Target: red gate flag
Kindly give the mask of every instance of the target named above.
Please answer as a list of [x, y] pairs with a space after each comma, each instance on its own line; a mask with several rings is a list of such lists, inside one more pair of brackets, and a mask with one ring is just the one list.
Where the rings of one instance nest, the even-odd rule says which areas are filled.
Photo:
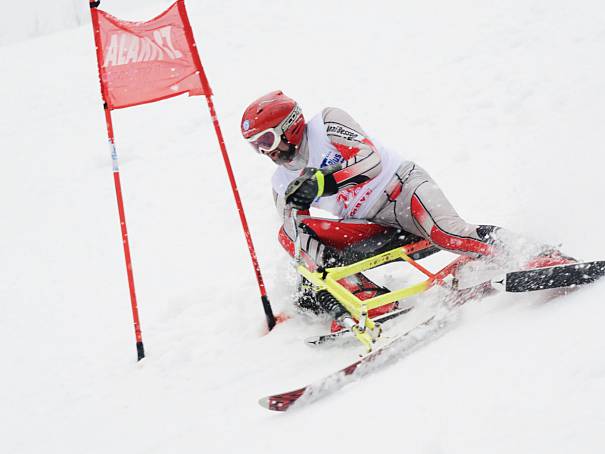
[[146, 22], [132, 22], [120, 20], [102, 10], [98, 10], [98, 21], [94, 30], [98, 36], [100, 45], [97, 49], [102, 89], [109, 109], [118, 109], [160, 100], [186, 93], [190, 95], [208, 95], [212, 94], [201, 67], [183, 0], [178, 0], [162, 14]]

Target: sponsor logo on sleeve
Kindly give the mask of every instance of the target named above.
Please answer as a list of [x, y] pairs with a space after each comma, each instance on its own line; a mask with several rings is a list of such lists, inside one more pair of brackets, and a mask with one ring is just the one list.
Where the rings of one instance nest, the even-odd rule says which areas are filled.
[[326, 125], [327, 136], [336, 136], [348, 140], [360, 142], [366, 138], [354, 130], [340, 124], [331, 122], [327, 122]]

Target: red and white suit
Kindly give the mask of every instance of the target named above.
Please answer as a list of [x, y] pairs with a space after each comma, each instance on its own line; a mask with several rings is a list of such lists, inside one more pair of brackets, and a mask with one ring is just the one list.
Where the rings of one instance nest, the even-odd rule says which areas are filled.
[[494, 235], [498, 229], [492, 226], [481, 226], [468, 223], [462, 219], [442, 192], [426, 171], [413, 162], [404, 160], [396, 151], [383, 146], [367, 134], [351, 116], [338, 108], [327, 108], [306, 123], [303, 138], [294, 161], [285, 166], [280, 166], [274, 173], [272, 181], [275, 199], [278, 210], [285, 220], [279, 239], [287, 249], [292, 249], [289, 238], [293, 237], [289, 220], [289, 212], [284, 202], [284, 194], [289, 183], [296, 178], [304, 167], [322, 168], [335, 164], [341, 164], [342, 169], [333, 174], [339, 189], [337, 194], [316, 199], [311, 206], [327, 211], [339, 218], [342, 222], [324, 221], [320, 243], [309, 237], [302, 237], [301, 245], [308, 254], [321, 264], [323, 244], [339, 247], [373, 234], [379, 226], [394, 227], [427, 239], [440, 248], [462, 254], [491, 255], [494, 251]]

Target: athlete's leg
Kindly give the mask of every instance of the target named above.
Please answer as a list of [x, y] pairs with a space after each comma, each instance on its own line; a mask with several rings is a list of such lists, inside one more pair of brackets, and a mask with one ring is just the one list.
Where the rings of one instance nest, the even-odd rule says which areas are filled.
[[497, 226], [472, 224], [461, 218], [445, 195], [426, 171], [411, 162], [410, 164], [399, 169], [395, 177], [387, 187], [382, 201], [378, 202], [371, 220], [386, 225], [396, 226], [411, 233], [424, 237], [439, 247], [456, 253], [474, 256], [488, 257], [492, 263], [504, 268], [515, 269], [530, 266], [535, 258], [556, 256], [557, 261], [561, 255], [557, 249], [532, 240]]
[[424, 237], [430, 240], [439, 247], [456, 253], [489, 256], [495, 255], [503, 245], [497, 243], [498, 227], [493, 226], [470, 224], [460, 217], [438, 186], [430, 179], [417, 186], [410, 200], [410, 209], [413, 221]]
[[379, 203], [372, 220], [379, 223], [398, 227], [406, 231], [425, 238], [439, 247], [456, 253], [474, 255], [486, 255], [490, 256], [496, 254], [502, 246], [498, 239], [500, 228], [493, 226], [471, 224], [462, 219], [441, 190], [425, 170], [414, 164], [400, 168], [395, 177], [385, 190], [383, 201]]

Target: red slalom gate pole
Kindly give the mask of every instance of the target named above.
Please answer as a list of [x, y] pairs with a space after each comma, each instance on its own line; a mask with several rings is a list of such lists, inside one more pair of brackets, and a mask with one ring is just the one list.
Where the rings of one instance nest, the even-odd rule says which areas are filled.
[[247, 243], [256, 277], [261, 295], [261, 300], [266, 317], [267, 325], [270, 332], [276, 324], [276, 320], [269, 301], [259, 265], [243, 207], [230, 162], [218, 120], [215, 111], [213, 103], [210, 95], [206, 95], [207, 104], [212, 118], [215, 130], [227, 172], [240, 219]]
[[[144, 349], [138, 311], [129, 243], [121, 186], [117, 151], [115, 145], [111, 112], [106, 101], [106, 91], [101, 80], [101, 91], [104, 102], [104, 110], [109, 144], [112, 162], [113, 173], [123, 245], [129, 289], [136, 341], [137, 357], [139, 361], [145, 357]], [[101, 1], [89, 1], [95, 44], [96, 47], [99, 78], [101, 74], [100, 39], [98, 35], [99, 31], [97, 11], [96, 9]]]
[[268, 328], [270, 332], [276, 324], [276, 319], [273, 313], [268, 297], [250, 232], [232, 168], [214, 106], [212, 99], [212, 92], [205, 74], [196, 46], [188, 16], [185, 8], [184, 1], [178, 1], [178, 6], [181, 17], [185, 26], [185, 30], [195, 64], [198, 69], [199, 75], [215, 130], [235, 201], [246, 240], [261, 296], [261, 300], [266, 318]]

